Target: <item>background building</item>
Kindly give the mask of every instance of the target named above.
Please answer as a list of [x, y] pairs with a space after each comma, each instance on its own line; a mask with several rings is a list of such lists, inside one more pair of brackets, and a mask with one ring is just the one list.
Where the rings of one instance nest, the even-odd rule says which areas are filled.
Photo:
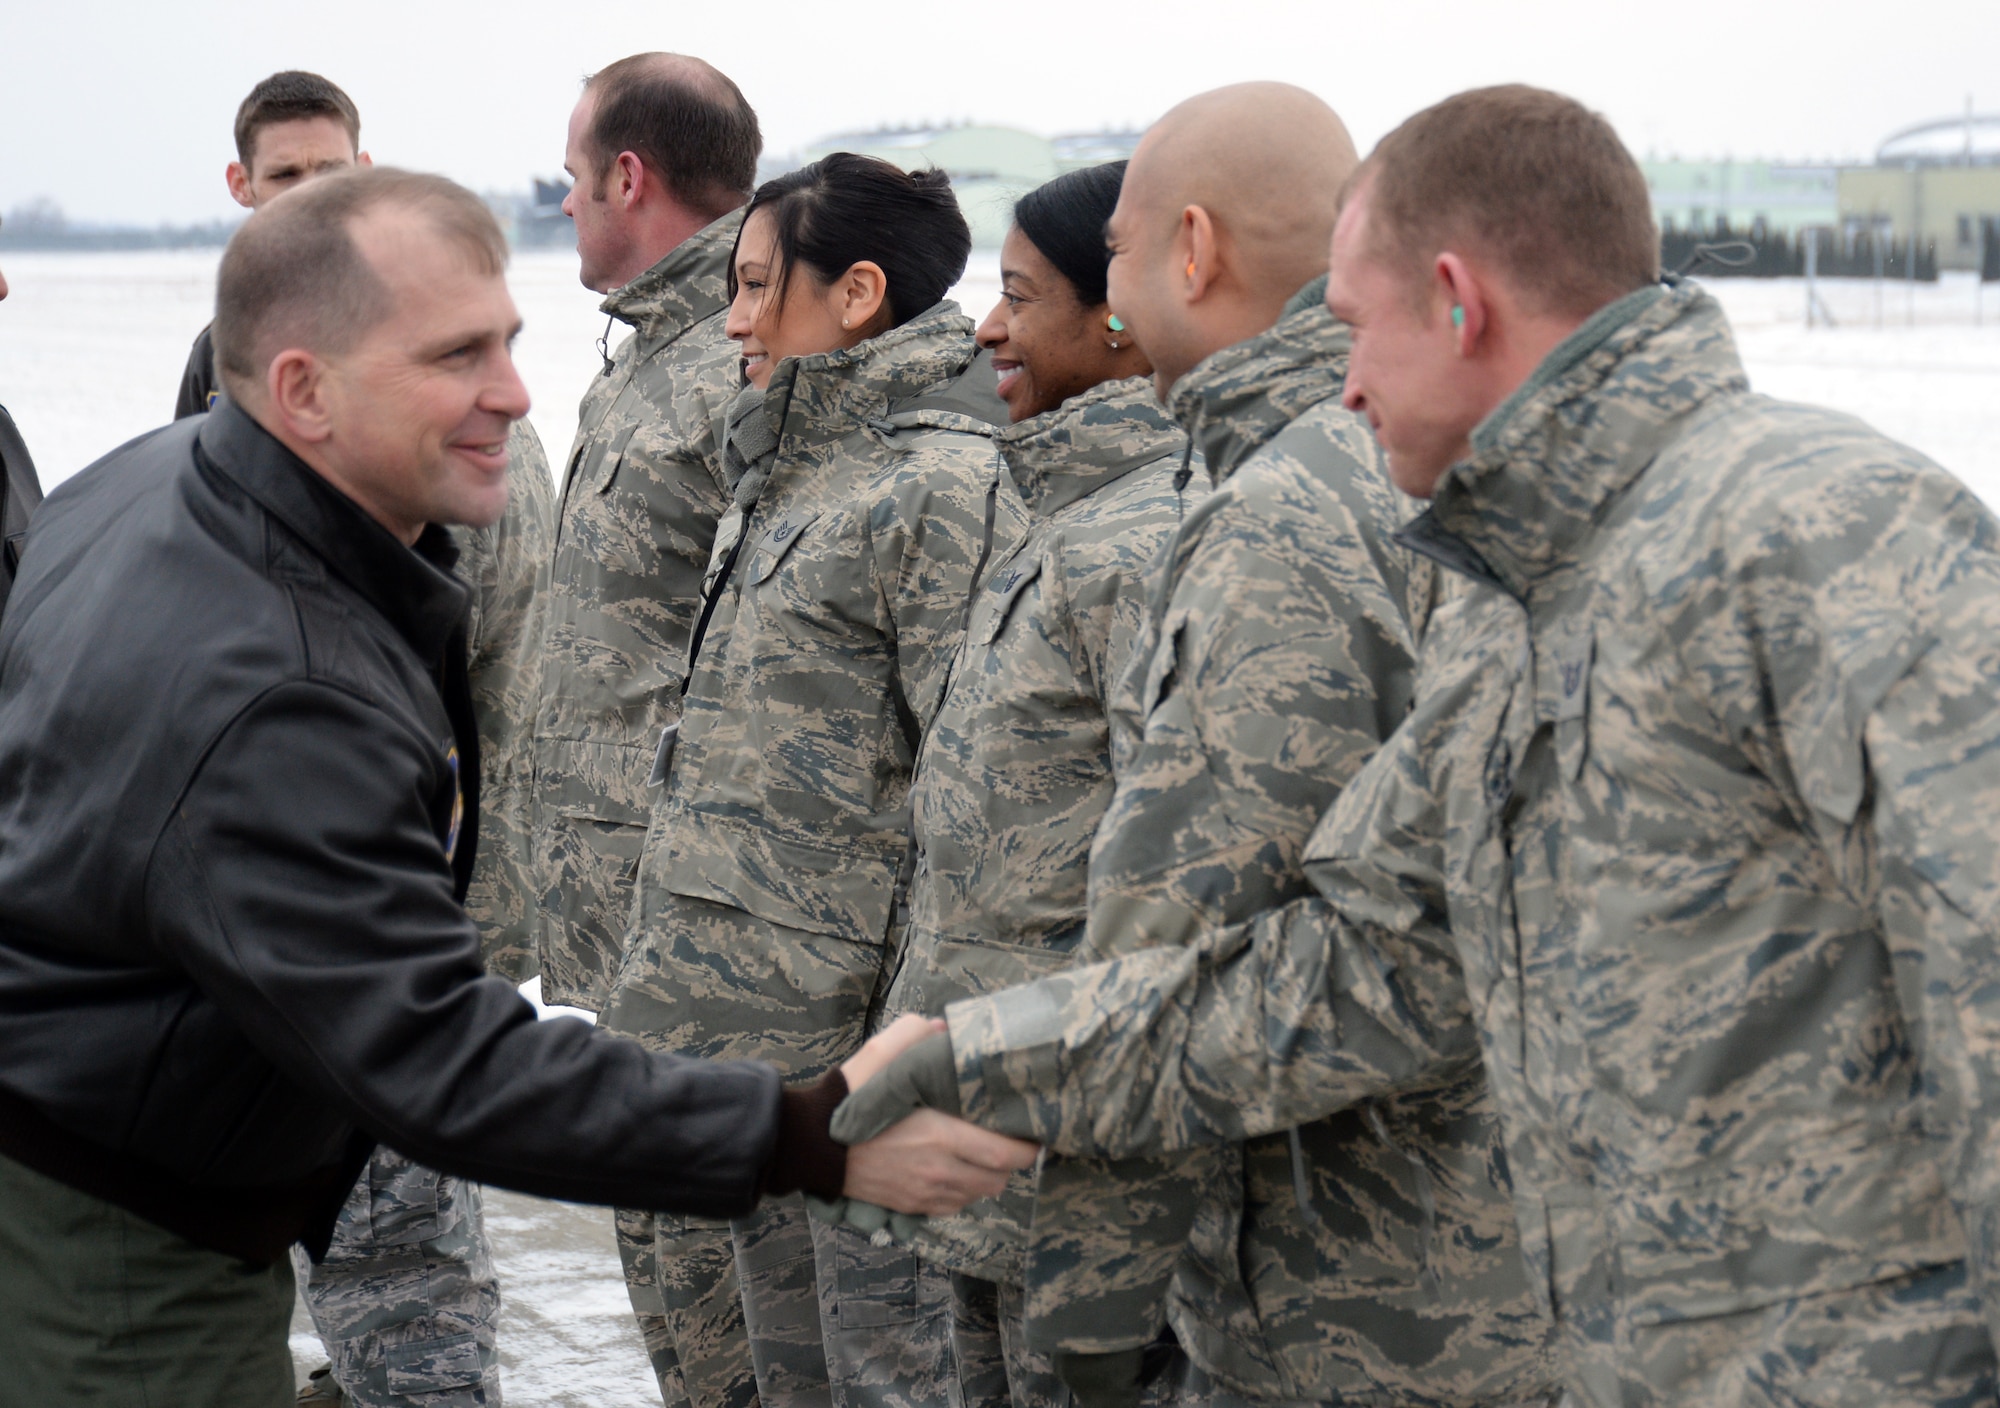
[[1830, 226], [1838, 221], [1838, 169], [1833, 165], [1760, 161], [1653, 159], [1640, 162], [1650, 190], [1656, 219], [1665, 230], [1702, 234], [1712, 231], [1720, 223], [1739, 233], [1756, 230], [1789, 234], [1810, 226]]
[[1934, 247], [1940, 269], [1980, 269], [1987, 244], [2000, 242], [2000, 115], [1976, 115], [1968, 111], [1964, 116], [1923, 123], [1893, 135], [1878, 149], [1874, 165], [1840, 170], [1838, 182], [1840, 221], [1845, 233], [1888, 229], [1898, 240], [1916, 236], [1918, 243]]

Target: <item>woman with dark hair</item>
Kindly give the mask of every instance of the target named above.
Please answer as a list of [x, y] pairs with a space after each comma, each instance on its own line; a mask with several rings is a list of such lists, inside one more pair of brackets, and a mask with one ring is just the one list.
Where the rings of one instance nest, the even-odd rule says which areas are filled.
[[1152, 374], [1148, 360], [1108, 307], [1105, 224], [1116, 205], [1126, 164], [1121, 160], [1068, 173], [1028, 193], [1019, 201], [1001, 252], [1002, 296], [979, 329], [980, 344], [993, 351], [999, 393], [1016, 422], [1053, 411], [1068, 399], [1102, 383]]
[[[680, 732], [662, 738], [653, 774], [660, 791], [638, 867], [633, 930], [602, 1024], [676, 1051], [769, 1061], [836, 1104], [845, 1089], [837, 1065], [860, 1045], [898, 943], [909, 852], [909, 788], [919, 743], [942, 695], [974, 581], [989, 552], [1010, 550], [1022, 516], [992, 441], [1005, 415], [967, 318], [943, 296], [963, 271], [971, 240], [947, 178], [843, 152], [763, 185], [747, 209], [732, 259], [727, 332], [741, 343], [747, 387], [729, 410], [725, 451], [735, 502], [720, 524], [691, 645]], [[854, 1228], [812, 1222], [795, 1194], [731, 1226], [758, 1393], [764, 1407], [945, 1408], [952, 1375], [948, 1276], [903, 1247], [877, 1247]]]
[[[1137, 656], [1152, 562], [1209, 483], [1180, 428], [1157, 402], [1147, 361], [1106, 305], [1105, 223], [1118, 199], [1123, 162], [1069, 173], [1022, 198], [1002, 251], [1003, 296], [978, 331], [1001, 373], [999, 388], [1015, 421], [998, 443], [1031, 518], [1023, 541], [996, 562], [968, 615], [967, 641], [925, 746], [913, 794], [913, 833], [917, 856], [903, 960], [884, 1011], [938, 1014], [955, 999], [1033, 980], [1071, 964], [1084, 935], [1090, 843], [1115, 791], [1113, 696]], [[1033, 1207], [1033, 1176], [1021, 1174], [1003, 1197], [923, 1225], [917, 1248], [953, 1273], [954, 1331], [965, 1402], [984, 1408], [1066, 1408], [1070, 1398], [1047, 1356], [1029, 1351], [1024, 1340], [1022, 1250]], [[1155, 1393], [1172, 1392], [1172, 1377], [1162, 1377]]]

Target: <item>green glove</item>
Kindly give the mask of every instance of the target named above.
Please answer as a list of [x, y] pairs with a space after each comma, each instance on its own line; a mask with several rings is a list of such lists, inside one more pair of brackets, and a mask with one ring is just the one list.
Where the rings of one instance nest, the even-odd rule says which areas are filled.
[[924, 1216], [898, 1213], [865, 1201], [844, 1197], [829, 1201], [806, 1193], [805, 1198], [810, 1216], [829, 1225], [847, 1225], [867, 1234], [876, 1245], [910, 1244], [926, 1221]]
[[1058, 1351], [1051, 1356], [1056, 1374], [1071, 1392], [1076, 1408], [1139, 1408], [1143, 1392], [1143, 1372], [1146, 1349], [1142, 1347], [1124, 1351], [1092, 1354]]
[[939, 1032], [907, 1051], [841, 1103], [830, 1120], [829, 1131], [834, 1139], [850, 1147], [874, 1138], [921, 1108], [931, 1108], [956, 1117], [961, 1113], [956, 1064], [948, 1032]]

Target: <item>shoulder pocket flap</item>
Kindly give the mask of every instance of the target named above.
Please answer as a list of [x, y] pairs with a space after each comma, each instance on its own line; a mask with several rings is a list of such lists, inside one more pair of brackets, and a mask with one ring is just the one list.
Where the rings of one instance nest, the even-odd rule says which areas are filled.
[[761, 583], [771, 576], [779, 564], [821, 515], [794, 511], [783, 516], [766, 530], [756, 544], [756, 555], [752, 564], [751, 579], [753, 583]]
[[691, 812], [675, 817], [675, 837], [663, 881], [668, 892], [734, 907], [772, 924], [874, 945], [886, 942], [894, 901], [894, 885], [901, 857], [887, 858], [860, 851], [835, 851], [788, 841], [757, 830], [732, 826]]
[[972, 630], [974, 641], [980, 645], [989, 645], [999, 636], [1018, 599], [1028, 586], [1041, 576], [1042, 563], [1038, 557], [1025, 562], [1009, 562], [1002, 565], [989, 580], [977, 605], [977, 614]]
[[1573, 782], [1581, 773], [1587, 748], [1587, 719], [1590, 676], [1594, 661], [1594, 627], [1586, 626], [1535, 643], [1535, 677], [1537, 718], [1554, 724], [1557, 758], [1562, 775]]
[[623, 458], [632, 440], [640, 429], [639, 421], [634, 420], [621, 428], [608, 440], [604, 442], [595, 457], [595, 462], [585, 467], [596, 481], [588, 487], [601, 496], [613, 487]]

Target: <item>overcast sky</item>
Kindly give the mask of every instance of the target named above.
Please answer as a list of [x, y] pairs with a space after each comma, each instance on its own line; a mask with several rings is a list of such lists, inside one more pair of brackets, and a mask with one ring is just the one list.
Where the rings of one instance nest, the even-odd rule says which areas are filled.
[[281, 67], [318, 69], [348, 89], [363, 112], [363, 143], [377, 160], [444, 172], [481, 189], [515, 190], [560, 168], [566, 118], [583, 74], [635, 50], [674, 49], [706, 57], [734, 77], [761, 114], [769, 152], [787, 152], [822, 134], [884, 123], [972, 119], [1051, 133], [1147, 123], [1182, 96], [1230, 81], [1274, 77], [1311, 87], [1341, 111], [1363, 150], [1405, 115], [1464, 87], [1516, 79], [1561, 89], [1608, 113], [1636, 154], [1865, 158], [1894, 129], [1962, 111], [1969, 94], [1983, 111], [2000, 109], [2000, 2], [1945, 0], [1901, 7], [1833, 0], [1677, 4], [1540, 0], [1345, 3], [1341, 0], [1016, 0], [1002, 4], [741, 0], [330, 0], [257, 5], [233, 0], [0, 0], [0, 212], [48, 196], [74, 219], [186, 223], [234, 213], [223, 184], [234, 108], [254, 81]]

